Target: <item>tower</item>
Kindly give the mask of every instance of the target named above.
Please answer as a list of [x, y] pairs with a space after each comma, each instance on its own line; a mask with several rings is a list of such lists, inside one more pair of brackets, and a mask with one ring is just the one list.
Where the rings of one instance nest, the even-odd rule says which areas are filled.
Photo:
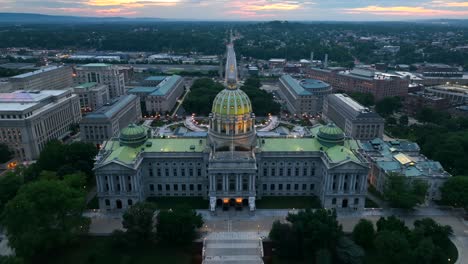
[[225, 89], [219, 93], [213, 101], [212, 112], [210, 115], [209, 136], [209, 140], [211, 147], [218, 151], [235, 151], [249, 150], [255, 145], [255, 130], [254, 125], [255, 121], [255, 117], [252, 111], [252, 107], [251, 102], [247, 94], [238, 88], [238, 75], [236, 57], [232, 40], [227, 46], [227, 53], [225, 73]]

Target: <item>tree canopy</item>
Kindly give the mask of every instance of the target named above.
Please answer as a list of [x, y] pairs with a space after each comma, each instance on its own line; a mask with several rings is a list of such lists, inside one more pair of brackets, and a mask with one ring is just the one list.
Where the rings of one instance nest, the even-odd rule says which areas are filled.
[[194, 210], [181, 207], [175, 209], [165, 210], [161, 210], [157, 216], [156, 235], [159, 241], [164, 243], [171, 244], [183, 244], [190, 243], [196, 238], [197, 234], [196, 229], [201, 227], [203, 224], [203, 220], [200, 214], [196, 213]]
[[155, 203], [141, 202], [132, 206], [124, 213], [123, 218], [123, 227], [127, 229], [127, 234], [136, 241], [147, 242], [155, 238], [155, 233], [154, 231], [155, 227], [153, 219], [156, 208]]
[[441, 189], [442, 202], [446, 204], [451, 205], [455, 207], [459, 207], [468, 208], [468, 176], [457, 176], [455, 177], [450, 177], [444, 184]]
[[417, 179], [411, 180], [404, 176], [400, 176], [399, 174], [391, 174], [386, 177], [386, 180], [383, 194], [385, 199], [389, 201], [390, 205], [397, 208], [410, 209], [414, 208], [418, 204], [424, 203], [428, 187], [428, 185], [425, 181]]
[[8, 161], [13, 157], [13, 153], [12, 152], [6, 144], [0, 143], [0, 163], [3, 163]]
[[51, 250], [64, 245], [72, 241], [78, 234], [87, 234], [89, 223], [89, 219], [82, 216], [82, 213], [85, 208], [85, 193], [80, 189], [76, 189], [68, 185], [66, 181], [50, 180], [41, 180], [24, 185], [20, 188], [17, 195], [11, 200], [7, 204], [4, 210], [2, 222], [6, 229], [10, 245], [14, 248], [17, 255], [22, 256], [28, 259], [42, 256]]

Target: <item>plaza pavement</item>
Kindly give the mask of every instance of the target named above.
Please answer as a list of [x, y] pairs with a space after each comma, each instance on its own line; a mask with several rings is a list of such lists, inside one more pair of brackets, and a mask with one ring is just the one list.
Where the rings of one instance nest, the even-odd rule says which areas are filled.
[[[468, 257], [468, 223], [463, 220], [461, 212], [456, 210], [447, 210], [432, 208], [420, 208], [410, 212], [397, 209], [367, 209], [360, 212], [356, 211], [338, 212], [338, 219], [342, 226], [345, 232], [350, 232], [360, 219], [364, 218], [375, 222], [382, 216], [386, 216], [395, 215], [405, 221], [408, 226], [412, 226], [415, 220], [427, 217], [431, 217], [440, 224], [451, 226], [454, 233], [452, 240], [457, 247], [459, 253], [459, 257], [457, 263], [467, 263]], [[207, 210], [197, 210], [203, 217], [204, 221], [204, 225], [201, 230], [203, 237], [213, 232], [256, 232], [262, 236], [266, 236], [271, 228], [273, 222], [277, 220], [284, 221], [288, 213], [294, 213], [298, 210], [257, 210], [253, 213], [249, 212], [246, 207], [241, 211], [237, 211], [232, 208], [230, 211], [217, 210], [214, 214]], [[104, 213], [97, 210], [86, 212], [85, 215], [91, 218], [90, 233], [96, 235], [108, 235], [114, 230], [119, 229], [123, 229], [121, 213]]]

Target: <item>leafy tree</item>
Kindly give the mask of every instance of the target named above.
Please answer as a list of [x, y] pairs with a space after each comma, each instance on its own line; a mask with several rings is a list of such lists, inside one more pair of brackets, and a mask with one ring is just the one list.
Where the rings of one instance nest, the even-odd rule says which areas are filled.
[[424, 238], [418, 242], [417, 247], [412, 251], [413, 259], [418, 260], [418, 263], [425, 264], [429, 264], [433, 263], [434, 253], [435, 249], [436, 249], [432, 239], [428, 238]]
[[354, 241], [355, 242], [359, 245], [366, 249], [370, 248], [372, 247], [375, 234], [374, 226], [372, 222], [368, 220], [362, 218], [354, 228], [352, 232], [352, 237]]
[[179, 208], [172, 210], [166, 210], [160, 211], [157, 216], [156, 233], [158, 240], [169, 244], [184, 244], [192, 242], [197, 236], [196, 229], [201, 227], [203, 223], [201, 215], [196, 213], [194, 210], [185, 208]]
[[380, 263], [388, 264], [401, 263], [411, 263], [410, 259], [410, 255], [411, 249], [409, 244], [404, 234], [397, 231], [384, 230], [378, 233], [375, 239], [374, 244], [379, 257]]
[[385, 117], [392, 115], [395, 112], [400, 109], [402, 105], [401, 100], [399, 97], [387, 97], [383, 99], [376, 103], [376, 107], [375, 110], [381, 115]]
[[341, 263], [346, 264], [358, 264], [363, 263], [363, 261], [365, 254], [363, 249], [352, 241], [350, 238], [343, 236], [338, 239], [338, 241], [336, 251], [337, 258], [339, 259]]
[[6, 144], [0, 143], [0, 163], [4, 163], [8, 161], [13, 157], [13, 153], [12, 152]]
[[443, 203], [458, 207], [468, 208], [468, 176], [457, 176], [455, 177], [450, 177], [444, 184], [440, 189]]
[[400, 219], [392, 215], [392, 216], [386, 218], [382, 217], [378, 220], [376, 224], [377, 228], [377, 232], [386, 231], [395, 231], [404, 234], [408, 234], [410, 231], [403, 221]]
[[338, 222], [336, 218], [336, 213], [334, 210], [318, 209], [314, 211], [307, 209], [295, 214], [288, 214], [286, 220], [291, 223], [295, 232], [301, 236], [299, 238], [302, 245], [302, 249], [304, 253], [314, 252], [322, 248], [326, 248], [330, 250], [335, 250], [338, 239], [343, 235], [342, 227]]
[[66, 163], [65, 147], [60, 141], [56, 140], [51, 140], [53, 141], [48, 142], [44, 148], [41, 152], [37, 162], [41, 169], [51, 171], [55, 171], [64, 164]]
[[154, 238], [154, 223], [153, 219], [156, 208], [154, 203], [142, 202], [141, 203], [137, 203], [131, 207], [124, 213], [123, 218], [123, 227], [127, 229], [127, 234], [132, 238], [134, 238], [138, 241], [147, 242]]
[[22, 186], [15, 197], [7, 203], [3, 213], [3, 224], [6, 229], [10, 245], [14, 248], [17, 255], [30, 259], [41, 255], [44, 256], [49, 251], [65, 244], [73, 240], [77, 235], [86, 234], [88, 230], [89, 220], [81, 215], [85, 208], [85, 192], [75, 189], [60, 181], [54, 180], [50, 181], [44, 180], [40, 180]]
[[4, 210], [3, 209], [7, 202], [14, 198], [23, 183], [23, 178], [15, 173], [11, 172], [6, 173], [3, 177], [0, 177], [0, 212]]
[[293, 229], [292, 225], [288, 223], [282, 223], [279, 221], [275, 221], [273, 224], [269, 234], [269, 238], [274, 242], [276, 250], [278, 256], [282, 258], [295, 259], [301, 258], [302, 254], [299, 238], [297, 233]]
[[409, 122], [409, 119], [407, 115], [403, 115], [399, 117], [399, 124], [402, 126], [407, 126]]
[[354, 92], [348, 93], [350, 94], [348, 95], [359, 103], [367, 107], [371, 106], [375, 104], [375, 100], [373, 94], [369, 93]]
[[389, 201], [390, 205], [394, 207], [406, 209], [411, 209], [418, 204], [423, 203], [425, 199], [425, 197], [428, 187], [427, 183], [421, 180], [417, 180], [409, 181], [405, 176], [401, 176], [398, 174], [393, 173], [387, 176], [386, 180], [383, 194], [385, 199]]
[[0, 264], [25, 264], [24, 260], [21, 258], [14, 256], [0, 256]]
[[332, 264], [332, 256], [329, 250], [327, 249], [319, 249], [316, 254], [316, 259], [315, 263], [320, 264]]
[[414, 222], [415, 229], [414, 227], [413, 233], [417, 234], [416, 237], [420, 236], [425, 237], [431, 238], [437, 246], [443, 248], [447, 247], [450, 243], [449, 236], [453, 234], [453, 231], [451, 227], [447, 225], [444, 226], [437, 223], [431, 218], [423, 218]]

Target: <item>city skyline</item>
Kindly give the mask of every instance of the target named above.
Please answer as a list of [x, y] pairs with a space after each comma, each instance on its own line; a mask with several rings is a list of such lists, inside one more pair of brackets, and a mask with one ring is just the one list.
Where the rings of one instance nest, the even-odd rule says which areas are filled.
[[391, 0], [374, 0], [353, 1], [333, 0], [329, 1], [311, 0], [167, 0], [49, 0], [42, 1], [30, 0], [0, 0], [0, 12], [37, 13], [52, 15], [90, 16], [107, 17], [112, 16], [162, 18], [168, 19], [219, 20], [243, 20], [247, 21], [258, 20], [325, 20], [358, 21], [389, 20], [387, 21], [442, 18], [464, 18], [468, 16], [468, 1], [446, 0], [417, 0], [413, 1]]

